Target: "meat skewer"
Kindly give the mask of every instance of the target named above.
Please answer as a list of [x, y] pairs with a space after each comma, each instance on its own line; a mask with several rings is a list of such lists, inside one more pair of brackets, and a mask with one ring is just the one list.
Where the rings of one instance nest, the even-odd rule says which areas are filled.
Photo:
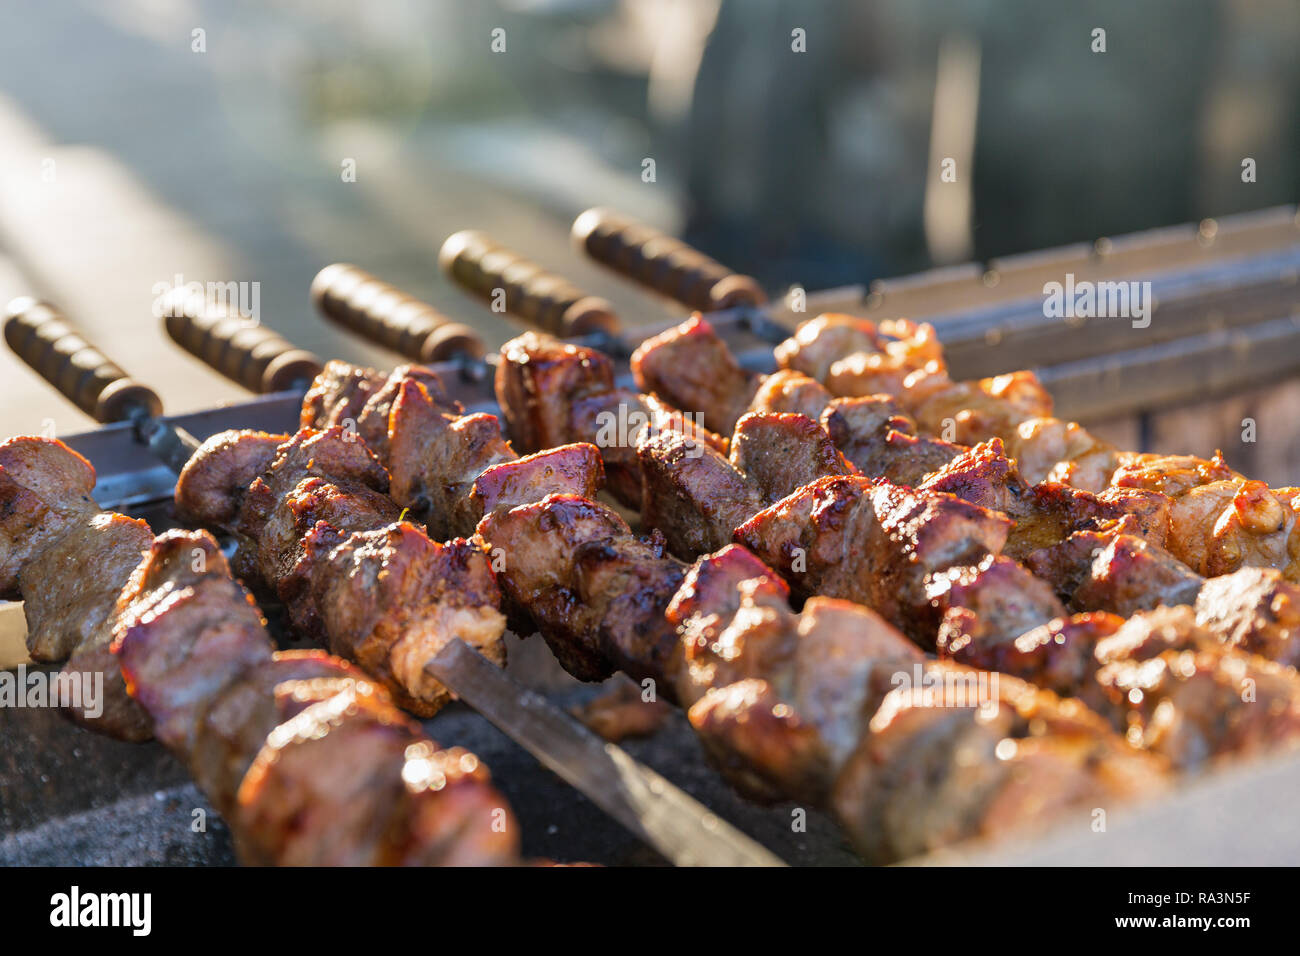
[[[1164, 609], [1123, 620], [1111, 614], [1064, 618], [1025, 636], [1033, 646], [979, 645], [984, 654], [1000, 649], [1016, 670], [993, 675], [956, 662], [927, 660], [916, 646], [874, 611], [848, 601], [812, 596], [798, 615], [788, 608], [788, 586], [751, 551], [733, 544], [686, 567], [663, 553], [660, 537], [637, 538], [612, 510], [575, 496], [556, 496], [485, 517], [478, 535], [507, 554], [502, 588], [532, 613], [547, 641], [575, 675], [598, 675], [617, 667], [679, 702], [724, 773], [749, 796], [828, 804], [869, 860], [884, 863], [969, 837], [997, 833], [1022, 813], [1031, 820], [1067, 811], [1076, 797], [1103, 801], [1141, 794], [1161, 785], [1166, 761], [1180, 768], [1300, 740], [1300, 680], [1293, 671], [1222, 646], [1186, 614]], [[1114, 737], [1116, 729], [1158, 758], [1146, 763]], [[1072, 701], [1031, 687], [1016, 675], [1045, 683], [1044, 674]], [[956, 703], [944, 689], [967, 688], [970, 696]], [[1028, 762], [1003, 777], [1005, 759]], [[997, 718], [980, 717], [980, 704], [993, 704]], [[1243, 701], [1245, 685], [1261, 696]], [[1066, 633], [1064, 651], [1053, 640]], [[1015, 624], [990, 615], [991, 624]]]
[[[1206, 461], [1185, 456], [1136, 455], [1101, 449], [1096, 454], [1107, 459], [1107, 481], [1081, 481], [1075, 473], [1053, 472], [1036, 464], [1035, 441], [1045, 448], [1058, 431], [1077, 449], [1094, 446], [1075, 426], [1039, 417], [1033, 427], [1017, 425], [1031, 412], [1046, 415], [1051, 401], [1029, 372], [939, 389], [943, 372], [924, 373], [924, 362], [941, 361], [931, 328], [902, 322], [888, 323], [888, 335], [867, 321], [831, 315], [806, 323], [777, 353], [803, 351], [782, 370], [764, 379], [742, 370], [707, 323], [699, 316], [641, 345], [632, 360], [639, 386], [686, 413], [705, 408], [704, 425], [725, 430], [749, 411], [802, 413], [822, 423], [839, 449], [862, 473], [910, 484], [966, 451], [965, 446], [926, 435], [941, 432], [958, 441], [998, 437], [1028, 484], [1043, 487], [1064, 479], [1079, 491], [1119, 500], [1162, 497], [1168, 501], [1165, 536], [1155, 539], [1198, 573], [1212, 577], [1248, 566], [1276, 568], [1293, 581], [1300, 577], [1300, 543], [1290, 489], [1270, 490], [1231, 471], [1220, 460]], [[842, 364], [858, 370], [862, 393], [903, 389], [902, 382], [930, 382], [928, 412], [882, 393], [838, 398], [800, 369], [807, 368], [844, 392], [850, 389], [836, 377], [848, 376]], [[866, 341], [876, 341], [878, 350], [835, 365], [831, 358]], [[570, 434], [581, 434], [581, 420], [575, 409]]]
[[963, 384], [948, 379], [932, 326], [901, 322], [878, 326], [867, 320], [831, 315], [808, 321], [775, 352], [782, 368], [799, 370], [824, 381], [833, 394], [894, 394], [924, 432], [939, 434], [952, 422], [956, 440], [972, 442], [1000, 436], [1027, 476], [1062, 481], [1091, 491], [1120, 486], [1158, 491], [1171, 497], [1172, 552], [1202, 575], [1223, 574], [1243, 566], [1275, 567], [1292, 580], [1300, 580], [1300, 532], [1296, 531], [1297, 491], [1293, 488], [1270, 489], [1231, 470], [1219, 456], [1208, 460], [1192, 456], [1125, 453], [1092, 438], [1080, 425], [1052, 418], [1050, 398], [1028, 371]]
[[[391, 686], [408, 708], [420, 710], [422, 703], [405, 695], [402, 679], [438, 688], [441, 684], [429, 676], [434, 670], [428, 654], [406, 655], [402, 650], [403, 643], [414, 645], [432, 635], [417, 625], [423, 613], [426, 621], [429, 602], [452, 611], [433, 623], [460, 630], [459, 637], [449, 642], [465, 648], [461, 639], [472, 629], [474, 590], [454, 579], [458, 560], [485, 565], [481, 553], [452, 541], [448, 547], [460, 552], [459, 558], [453, 554], [451, 574], [445, 567], [421, 570], [420, 563], [428, 555], [417, 544], [425, 536], [404, 523], [390, 536], [416, 542], [412, 546], [400, 545], [382, 560], [376, 580], [396, 594], [371, 594], [362, 583], [358, 584], [355, 578], [346, 586], [331, 589], [332, 608], [347, 607], [342, 615], [334, 614], [330, 621], [341, 621], [340, 628], [352, 627], [351, 635], [360, 637], [360, 643], [341, 646]], [[600, 779], [600, 768], [594, 760], [569, 767], [579, 772], [579, 784], [594, 787], [587, 794], [675, 861], [717, 863], [770, 865], [779, 861], [684, 794], [622, 753], [606, 754], [602, 751], [605, 760], [615, 760], [619, 786], [605, 789], [622, 794], [627, 786], [639, 779], [660, 801], [674, 804], [671, 813], [654, 814], [653, 807], [641, 801], [628, 805], [626, 798], [603, 802], [604, 791], [594, 788]], [[364, 479], [387, 480], [372, 473], [378, 467], [359, 440], [353, 443], [354, 433], [345, 432], [346, 425], [333, 430], [339, 434], [321, 436], [316, 430], [295, 436], [309, 447], [297, 463], [310, 471], [320, 465], [323, 472], [333, 465], [339, 486], [351, 479], [361, 478], [328, 503], [328, 492], [308, 507], [324, 508], [327, 518], [361, 516], [363, 525], [368, 508], [395, 508], [388, 500], [365, 495]], [[219, 486], [230, 479], [229, 466], [237, 470], [261, 467], [256, 462], [278, 447], [277, 436], [245, 434], [230, 442], [228, 435], [215, 441], [216, 450], [207, 446], [186, 465], [186, 479], [181, 482], [182, 499], [221, 509], [228, 517], [239, 515], [242, 498], [233, 498], [223, 502]], [[509, 502], [511, 495], [526, 494], [530, 483], [556, 481], [561, 489], [574, 488], [594, 492], [599, 480], [599, 459], [594, 449], [574, 449], [579, 470], [585, 461], [591, 466], [580, 478], [565, 473], [563, 456], [533, 456], [549, 460], [545, 469], [529, 462], [519, 462], [498, 434], [495, 451], [501, 467], [488, 468], [478, 483], [484, 486], [483, 492], [471, 497], [494, 508], [498, 502]], [[468, 651], [448, 666], [435, 668], [438, 676], [456, 683], [472, 681], [474, 699], [484, 702], [517, 701], [521, 689], [501, 676], [488, 680], [473, 666], [478, 657]], [[333, 363], [335, 375], [322, 374], [312, 395], [305, 404], [306, 414], [311, 415], [336, 397], [347, 403], [349, 389], [332, 386], [331, 381], [373, 383], [389, 381], [381, 374]], [[433, 404], [422, 381], [442, 395], [439, 379], [426, 369], [405, 368], [388, 377], [400, 385], [387, 394], [386, 403], [403, 394], [400, 384], [417, 389], [422, 408]], [[494, 722], [517, 738], [523, 721], [540, 719], [543, 710], [535, 706], [525, 715], [513, 702], [504, 710], [494, 705]], [[291, 599], [290, 608], [309, 632], [318, 608], [309, 601]], [[444, 467], [457, 464], [456, 455], [461, 454], [461, 466], [469, 461], [454, 443], [446, 449], [451, 459], [434, 459], [444, 470], [436, 473], [439, 481], [450, 489], [452, 483]], [[540, 759], [547, 761], [560, 740], [537, 741], [531, 738], [522, 741]], [[357, 548], [368, 553], [352, 562], [353, 571], [375, 565], [377, 548]], [[349, 586], [373, 601], [369, 609], [350, 597]], [[398, 628], [409, 625], [402, 618], [416, 616], [415, 634], [397, 633]], [[409, 564], [403, 576], [408, 581], [396, 583], [395, 566]], [[329, 535], [332, 529], [318, 523], [309, 529], [318, 535]], [[289, 478], [282, 472], [275, 476], [292, 484], [297, 475], [288, 464]], [[495, 418], [477, 415], [472, 421], [488, 423], [495, 432]], [[293, 548], [291, 530], [287, 539], [282, 537], [277, 546]], [[205, 463], [210, 466], [216, 461], [216, 474], [204, 477]], [[337, 474], [337, 468], [351, 468], [367, 474]], [[410, 601], [409, 579], [415, 579], [416, 601]], [[479, 583], [496, 590], [489, 572]], [[378, 613], [380, 622], [369, 633], [364, 630]], [[431, 710], [440, 704], [441, 697], [422, 705]], [[479, 443], [472, 442], [464, 446], [466, 452], [476, 452]], [[447, 413], [458, 412], [460, 407], [447, 402]], [[569, 719], [556, 712], [561, 723], [551, 722], [553, 729]], [[400, 659], [403, 674], [396, 674], [394, 661]], [[29, 611], [42, 603], [39, 598], [28, 605]], [[351, 458], [342, 445], [353, 445]], [[305, 568], [297, 567], [299, 585]], [[240, 561], [247, 561], [247, 552], [240, 550]], [[110, 657], [107, 662], [116, 669], [116, 660]], [[437, 584], [436, 593], [424, 585]], [[402, 562], [402, 553], [412, 560]], [[422, 665], [428, 660], [428, 674]], [[312, 438], [322, 439], [312, 445]], [[337, 514], [329, 510], [337, 506]]]

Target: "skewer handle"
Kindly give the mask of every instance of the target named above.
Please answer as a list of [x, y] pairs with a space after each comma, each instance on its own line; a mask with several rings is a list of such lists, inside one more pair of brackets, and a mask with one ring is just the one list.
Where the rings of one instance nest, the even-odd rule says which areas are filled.
[[13, 351], [75, 405], [101, 423], [117, 422], [140, 416], [156, 417], [162, 414], [162, 402], [154, 391], [130, 378], [124, 371], [73, 329], [53, 305], [23, 296], [7, 306], [4, 324], [5, 339]]
[[736, 273], [678, 239], [604, 208], [592, 208], [581, 214], [573, 223], [572, 238], [578, 249], [619, 274], [691, 308], [705, 312], [741, 306], [762, 306], [768, 299], [754, 278]]
[[323, 367], [322, 361], [312, 353], [295, 347], [274, 331], [199, 295], [177, 290], [170, 299], [164, 312], [164, 322], [168, 333], [177, 344], [222, 374], [254, 393], [271, 393], [303, 386], [317, 375]]
[[549, 272], [478, 231], [466, 230], [450, 236], [440, 250], [439, 264], [446, 275], [469, 292], [493, 305], [500, 298], [506, 312], [556, 335], [567, 337], [598, 333], [615, 334], [621, 324], [609, 301], [586, 293], [567, 279]]
[[315, 306], [323, 315], [351, 332], [418, 362], [432, 362], [452, 359], [456, 357], [481, 358], [487, 351], [481, 337], [468, 326], [453, 321], [433, 307], [353, 265], [337, 263], [322, 269], [312, 282], [311, 297]]

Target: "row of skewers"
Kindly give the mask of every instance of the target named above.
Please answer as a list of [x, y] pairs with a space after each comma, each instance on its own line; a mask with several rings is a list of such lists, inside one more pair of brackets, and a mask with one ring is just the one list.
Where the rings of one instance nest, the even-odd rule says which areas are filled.
[[[187, 462], [175, 489], [178, 516], [235, 538], [234, 575], [285, 604], [293, 627], [352, 663], [314, 652], [272, 652], [259, 615], [204, 532], [152, 535], [139, 521], [97, 512], [90, 467], [56, 442], [16, 438], [0, 446], [4, 591], [25, 597], [33, 657], [105, 674], [116, 699], [97, 726], [134, 739], [152, 732], [182, 757], [239, 835], [243, 859], [260, 862], [512, 862], [518, 847], [508, 813], [472, 754], [437, 749], [393, 705], [427, 717], [449, 697], [422, 664], [456, 638], [500, 664], [507, 619], [520, 634], [536, 628], [572, 675], [594, 681], [621, 669], [681, 705], [717, 765], [747, 795], [827, 806], [867, 860], [884, 862], [1159, 792], [1178, 773], [1291, 742], [1300, 728], [1300, 682], [1295, 673], [1294, 489], [1269, 489], [1212, 460], [1119, 453], [1050, 414], [1050, 401], [1030, 373], [954, 384], [930, 327], [823, 315], [775, 349], [780, 371], [762, 378], [744, 370], [702, 316], [642, 344], [632, 358], [636, 389], [616, 386], [613, 362], [598, 350], [530, 332], [503, 346], [494, 385], [502, 416], [462, 413], [432, 369], [406, 365], [386, 374], [331, 361], [307, 390], [297, 434], [224, 433], [207, 440]], [[640, 520], [640, 534], [595, 495], [601, 487]], [[105, 572], [89, 583], [66, 571], [90, 555]], [[607, 426], [633, 412], [642, 426], [611, 441]], [[331, 788], [364, 750], [366, 773], [348, 774], [344, 800]], [[325, 278], [317, 301], [348, 299]]]

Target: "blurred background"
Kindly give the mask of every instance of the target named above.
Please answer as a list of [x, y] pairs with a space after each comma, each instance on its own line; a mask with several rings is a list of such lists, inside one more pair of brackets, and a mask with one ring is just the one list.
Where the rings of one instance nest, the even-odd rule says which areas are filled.
[[[175, 412], [238, 397], [238, 391], [172, 347], [150, 310], [159, 281], [258, 281], [261, 319], [317, 353], [390, 364], [391, 356], [370, 350], [312, 317], [306, 294], [312, 275], [329, 261], [350, 260], [482, 329], [495, 345], [517, 328], [452, 288], [435, 269], [440, 242], [459, 228], [479, 228], [616, 303], [631, 323], [662, 321], [676, 313], [583, 261], [567, 244], [569, 224], [588, 205], [610, 205], [675, 233], [777, 292], [795, 283], [812, 290], [1296, 201], [1300, 193], [1300, 7], [1294, 0], [1153, 0], [1048, 4], [1033, 0], [367, 0], [5, 0], [0, 6], [0, 296], [47, 295], [133, 374], [155, 386]], [[0, 410], [6, 434], [91, 424], [4, 351]], [[1255, 160], [1255, 182], [1242, 182], [1243, 159]], [[951, 157], [955, 182], [939, 175]]]

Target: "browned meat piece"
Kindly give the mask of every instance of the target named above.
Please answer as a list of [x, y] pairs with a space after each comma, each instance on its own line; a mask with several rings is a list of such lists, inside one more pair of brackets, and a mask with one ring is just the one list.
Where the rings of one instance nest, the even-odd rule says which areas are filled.
[[392, 405], [408, 382], [420, 384], [440, 410], [448, 414], [459, 415], [463, 410], [459, 403], [449, 399], [438, 375], [428, 368], [416, 365], [400, 365], [388, 374], [335, 360], [327, 363], [304, 398], [300, 427], [322, 430], [337, 426], [354, 435], [358, 435], [381, 461], [387, 461], [389, 453], [389, 418]]
[[657, 697], [647, 699], [645, 690], [628, 679], [620, 679], [614, 687], [571, 711], [582, 723], [605, 740], [615, 743], [627, 738], [653, 736], [663, 727], [673, 710]]
[[95, 482], [95, 471], [86, 459], [56, 440], [33, 437], [16, 437], [0, 443], [0, 599], [17, 599], [21, 597], [18, 580], [20, 569], [51, 543], [90, 514], [100, 510], [91, 497]]
[[63, 661], [76, 649], [102, 643], [111, 638], [114, 602], [154, 538], [146, 522], [118, 514], [93, 511], [25, 563], [18, 577], [23, 594], [40, 594], [40, 600], [28, 601], [25, 606], [28, 649], [35, 661]]
[[[593, 499], [603, 483], [603, 470], [599, 451], [593, 444], [573, 443], [498, 464], [485, 469], [474, 482], [471, 493], [472, 512], [476, 515], [475, 526], [486, 513], [541, 500], [551, 494], [570, 494]], [[465, 534], [474, 532], [470, 527]]]
[[453, 865], [509, 863], [515, 858], [516, 827], [476, 757], [462, 750], [439, 751], [410, 721], [391, 708], [366, 683], [354, 683], [339, 692], [302, 693], [294, 682], [277, 689], [277, 696], [291, 697], [293, 715], [271, 733], [240, 786], [234, 820], [241, 854], [251, 863], [286, 865]]
[[776, 348], [775, 357], [782, 368], [795, 369], [825, 384], [833, 395], [856, 396], [880, 394], [898, 394], [910, 374], [921, 369], [940, 371], [944, 369], [942, 352], [932, 326], [900, 319], [879, 323], [842, 314], [825, 314], [801, 324], [794, 335]]
[[821, 423], [845, 457], [865, 476], [873, 478], [882, 477], [897, 484], [915, 485], [966, 451], [966, 447], [934, 438], [915, 436], [915, 422], [900, 413], [897, 403], [887, 395], [834, 399], [823, 412]]
[[[1164, 785], [1163, 763], [1128, 748], [1102, 720], [1077, 701], [1062, 699], [1001, 674], [997, 681], [985, 681], [990, 700], [948, 699], [949, 695], [904, 684], [892, 692], [872, 717], [869, 729], [835, 781], [831, 804], [859, 850], [871, 862], [886, 863], [925, 853], [960, 840], [1000, 835], [1014, 828], [1036, 826], [1050, 819], [1088, 820], [1093, 808], [1153, 793]], [[926, 662], [925, 678], [938, 688], [979, 686], [980, 673], [945, 662]]]
[[1196, 487], [1220, 481], [1242, 481], [1244, 477], [1230, 468], [1219, 454], [1208, 460], [1188, 455], [1130, 454], [1125, 455], [1125, 460], [1113, 473], [1111, 484], [1116, 487], [1135, 488], [1159, 492], [1170, 497], [1178, 497]]
[[722, 547], [731, 541], [734, 529], [766, 505], [759, 484], [740, 471], [711, 447], [676, 433], [649, 433], [640, 441], [638, 452], [642, 474], [642, 519], [645, 526], [658, 529], [665, 535], [671, 552], [683, 558], [690, 558]]
[[565, 343], [546, 335], [529, 332], [506, 343], [501, 350], [502, 359], [495, 374], [495, 391], [514, 446], [528, 453], [581, 439], [570, 432], [573, 403], [586, 395], [607, 393], [615, 387], [612, 360], [598, 351]]
[[763, 378], [760, 386], [750, 403], [750, 410], [760, 412], [801, 414], [815, 421], [819, 421], [828, 405], [832, 403], [832, 397], [829, 391], [815, 379], [791, 369], [782, 369]]
[[682, 411], [701, 413], [705, 427], [721, 434], [731, 434], [741, 416], [747, 411], [760, 383], [760, 375], [741, 368], [728, 348], [705, 319], [697, 313], [680, 325], [642, 343], [631, 358], [632, 373], [640, 391], [656, 394], [669, 405]]
[[117, 661], [107, 652], [112, 639], [113, 609], [118, 595], [153, 539], [146, 523], [119, 514], [100, 512], [90, 495], [96, 479], [90, 463], [58, 441], [35, 438], [16, 438], [0, 444], [0, 574], [9, 579], [3, 585], [8, 597], [23, 597], [28, 650], [38, 662], [70, 659], [57, 679], [68, 692], [63, 701], [66, 714], [76, 721], [119, 739], [146, 740], [153, 733], [147, 715], [128, 697]]
[[1300, 587], [1283, 579], [1281, 573], [1273, 569], [1245, 568], [1232, 574], [1205, 580], [1195, 600], [1197, 623], [1213, 631], [1226, 645], [1266, 658], [1282, 665], [1300, 667]]
[[505, 664], [504, 618], [499, 609], [500, 597], [486, 554], [458, 538], [444, 545], [433, 542], [413, 524], [403, 522], [350, 535], [320, 523], [303, 540], [310, 569], [310, 594], [334, 653], [357, 662], [372, 678], [382, 683], [401, 707], [423, 716], [432, 715], [450, 699], [448, 690], [424, 672], [424, 665], [451, 640], [459, 638], [498, 666]]
[[781, 697], [762, 679], [752, 678], [712, 689], [690, 708], [689, 719], [713, 763], [736, 789], [752, 800], [773, 801], [785, 799], [823, 802], [830, 772], [828, 755], [815, 727], [782, 701]]
[[690, 706], [689, 718], [714, 759], [738, 788], [755, 798], [824, 800], [833, 770], [852, 752], [871, 712], [888, 691], [892, 675], [922, 660], [920, 651], [874, 613], [860, 606], [824, 598], [812, 598], [799, 616], [790, 611], [785, 583], [751, 553], [734, 545], [696, 561], [666, 614], [680, 630], [682, 661], [677, 678], [679, 698]]
[[1162, 548], [1141, 538], [1121, 531], [1120, 526], [1109, 530], [1076, 532], [1060, 544], [1029, 554], [1026, 564], [1076, 611], [1107, 610], [1124, 616], [1161, 605], [1188, 604], [1195, 600], [1203, 579]]
[[471, 533], [479, 517], [469, 495], [475, 481], [485, 469], [518, 458], [502, 436], [497, 417], [484, 413], [454, 417], [445, 414], [424, 388], [416, 382], [406, 382], [394, 405], [391, 420], [391, 497], [415, 519], [427, 526], [431, 536], [441, 540], [456, 534]]
[[1004, 516], [946, 494], [918, 492], [882, 481], [874, 483], [859, 476], [822, 478], [758, 514], [737, 529], [736, 538], [782, 574], [797, 593], [845, 598], [872, 608], [923, 645], [932, 643], [939, 618], [927, 592], [927, 575], [947, 568], [974, 565], [1000, 550], [1012, 523]]
[[[36, 597], [25, 602], [29, 651], [37, 661], [69, 660], [61, 673], [77, 680], [82, 690], [81, 706], [70, 706], [67, 713], [80, 724], [120, 739], [147, 740], [152, 736], [152, 726], [143, 710], [128, 696], [117, 660], [111, 654], [116, 599], [154, 540], [147, 523], [118, 514], [98, 512], [68, 531], [22, 568], [19, 577], [23, 594]], [[95, 691], [95, 682], [101, 682], [91, 708], [86, 693]], [[93, 569], [93, 573], [69, 573], [73, 568]]]
[[322, 638], [324, 626], [310, 587], [316, 563], [323, 555], [308, 551], [303, 540], [321, 522], [338, 534], [366, 531], [396, 521], [400, 511], [389, 498], [361, 483], [344, 478], [337, 482], [314, 476], [305, 478], [295, 487], [276, 496], [268, 483], [259, 478], [250, 489], [246, 503], [250, 518], [240, 526], [244, 534], [234, 563], [244, 577], [255, 576], [286, 605], [295, 629], [314, 639]]
[[1134, 615], [1111, 637], [1098, 644], [1097, 657], [1102, 665], [1097, 675], [1101, 708], [1108, 704], [1114, 709], [1116, 726], [1125, 727], [1131, 743], [1164, 755], [1178, 768], [1189, 769], [1220, 758], [1245, 756], [1300, 741], [1300, 676], [1293, 670], [1252, 655], [1236, 653], [1219, 645], [1217, 638], [1199, 625], [1191, 608], [1178, 606]]
[[276, 652], [269, 663], [245, 673], [227, 685], [214, 697], [199, 719], [189, 760], [189, 768], [201, 790], [210, 798], [215, 809], [226, 819], [233, 819], [236, 795], [241, 781], [269, 734], [288, 717], [276, 695], [276, 688], [291, 681], [326, 682], [332, 689], [343, 690], [347, 684], [364, 681], [364, 674], [337, 657], [313, 649]]
[[341, 426], [348, 420], [356, 422], [371, 397], [383, 387], [389, 377], [383, 372], [338, 360], [331, 360], [326, 363], [322, 370], [313, 381], [303, 400], [299, 426], [319, 430], [336, 425]]
[[1030, 482], [1050, 481], [1063, 483], [1079, 489], [1096, 493], [1105, 489], [1121, 457], [1119, 452], [1110, 444], [1097, 439], [1078, 424], [1049, 416], [1046, 410], [1012, 424], [1022, 416], [1013, 412], [1006, 421], [974, 419], [971, 432], [986, 430], [988, 434], [998, 434], [1006, 441], [1008, 454], [1017, 459], [1022, 473]]
[[1105, 612], [1094, 612], [1059, 618], [1019, 634], [1007, 633], [984, 627], [977, 614], [966, 607], [952, 607], [946, 613], [938, 639], [938, 655], [962, 664], [1013, 676], [1064, 697], [1078, 696], [1093, 680], [1098, 666], [1094, 655], [1098, 642], [1114, 634], [1124, 622], [1124, 618]]
[[977, 444], [923, 480], [918, 489], [950, 493], [983, 507], [1002, 512], [1015, 521], [1004, 551], [1020, 561], [1035, 551], [1057, 544], [1075, 531], [1092, 528], [1124, 518], [1126, 514], [1133, 513], [1132, 527], [1144, 529], [1156, 542], [1164, 540], [1168, 521], [1168, 500], [1157, 494], [1135, 491], [1105, 497], [1055, 482], [1030, 485], [1022, 478], [1015, 461], [1005, 456], [1000, 438]]
[[[990, 555], [978, 565], [954, 567], [931, 575], [927, 589], [933, 604], [942, 614], [952, 609], [962, 608], [978, 622], [978, 630], [972, 634], [963, 634], [962, 640], [1006, 642], [1066, 614], [1065, 608], [1046, 583], [1033, 575], [1022, 565], [1001, 555]], [[945, 637], [941, 628], [940, 638]]]
[[[682, 639], [683, 657], [676, 678], [679, 697], [686, 706], [699, 699], [707, 688], [741, 679], [747, 672], [728, 670], [733, 656], [725, 651], [721, 636], [732, 624], [743, 603], [754, 609], [762, 607], [789, 610], [789, 586], [750, 551], [737, 545], [729, 545], [716, 553], [699, 558], [690, 568], [681, 587], [666, 610], [667, 619], [677, 627]], [[740, 662], [740, 668], [748, 667], [748, 662]]]
[[1194, 487], [1172, 500], [1167, 549], [1199, 574], [1214, 576], [1230, 573], [1242, 567], [1277, 568], [1290, 581], [1300, 581], [1300, 531], [1297, 524], [1297, 510], [1300, 506], [1300, 490], [1292, 488], [1270, 489], [1260, 481], [1216, 481]]
[[207, 705], [222, 688], [249, 670], [270, 663], [272, 651], [263, 620], [251, 597], [235, 582], [216, 542], [208, 535], [171, 531], [159, 536], [118, 599], [114, 647], [130, 692], [153, 718], [155, 736], [165, 745], [184, 754], [192, 752], [199, 719]]
[[667, 405], [653, 395], [640, 394], [626, 389], [615, 389], [608, 392], [590, 394], [574, 402], [572, 407], [571, 440], [591, 442], [600, 449], [611, 494], [628, 508], [641, 508], [641, 470], [636, 448], [638, 440], [647, 433], [677, 432], [708, 445], [725, 455], [728, 445], [728, 440], [703, 427], [697, 415], [687, 415]]
[[269, 469], [281, 445], [288, 441], [290, 436], [249, 430], [231, 430], [216, 434], [205, 441], [185, 465], [178, 478], [174, 495], [178, 517], [185, 521], [205, 526], [226, 529], [234, 528], [246, 491], [257, 477]]
[[487, 515], [477, 533], [498, 563], [498, 580], [505, 594], [529, 612], [560, 663], [580, 680], [603, 680], [620, 667], [636, 679], [654, 679], [661, 695], [671, 697], [672, 687], [666, 672], [678, 640], [674, 627], [665, 620], [663, 612], [682, 580], [682, 566], [663, 555], [661, 542], [635, 538], [624, 521], [608, 508], [573, 495], [553, 495], [539, 502]]
[[845, 475], [855, 472], [837, 449], [824, 429], [815, 421], [799, 414], [750, 412], [740, 419], [731, 442], [731, 462], [736, 469], [757, 483], [765, 504], [774, 503], [805, 484], [828, 475]]

